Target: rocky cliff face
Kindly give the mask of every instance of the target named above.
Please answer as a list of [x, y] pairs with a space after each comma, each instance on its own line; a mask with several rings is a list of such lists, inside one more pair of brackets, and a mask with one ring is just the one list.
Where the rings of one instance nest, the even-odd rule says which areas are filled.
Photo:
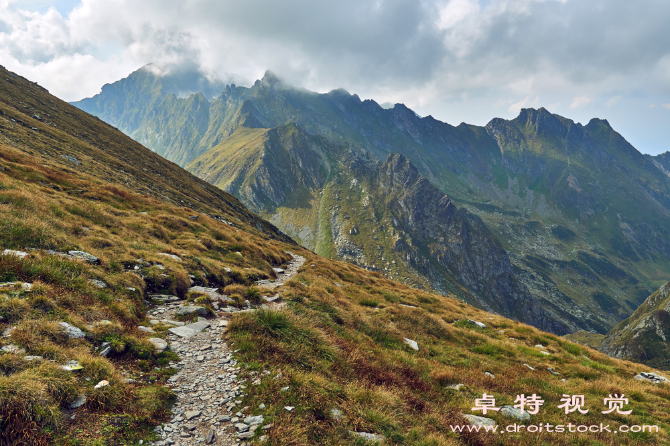
[[457, 208], [448, 197], [420, 175], [415, 166], [404, 155], [390, 155], [386, 161], [372, 171], [353, 166], [353, 174], [369, 177], [371, 188], [377, 196], [375, 202], [380, 203], [387, 209], [397, 234], [393, 240], [393, 250], [411, 267], [424, 276], [431, 278], [434, 288], [444, 291], [449, 288], [445, 280], [440, 278], [448, 272], [467, 288], [480, 306], [496, 312], [510, 316], [552, 332], [565, 333], [572, 324], [555, 314], [549, 315], [515, 275], [507, 253], [478, 217]]
[[647, 364], [653, 367], [670, 370], [670, 282], [664, 285], [647, 299], [630, 317], [623, 321], [610, 331], [600, 345], [599, 350], [611, 356], [622, 359], [626, 359]]

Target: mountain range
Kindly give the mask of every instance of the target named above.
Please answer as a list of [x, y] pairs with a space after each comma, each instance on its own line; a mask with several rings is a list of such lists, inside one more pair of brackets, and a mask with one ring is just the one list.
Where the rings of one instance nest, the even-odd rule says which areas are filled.
[[515, 120], [493, 119], [485, 127], [463, 124], [453, 126], [428, 116], [421, 117], [400, 103], [388, 109], [340, 89], [322, 95], [289, 85], [269, 71], [250, 88], [227, 84], [213, 99], [199, 92], [184, 98], [165, 87], [165, 78], [144, 67], [123, 80], [104, 86], [100, 94], [73, 104], [113, 125], [152, 150], [238, 197], [243, 203], [303, 245], [323, 255], [346, 260], [415, 286], [456, 295], [472, 304], [560, 334], [583, 330], [604, 334], [628, 316], [670, 275], [670, 192], [668, 156], [643, 156], [603, 119], [593, 119], [585, 126], [542, 109], [523, 109]]

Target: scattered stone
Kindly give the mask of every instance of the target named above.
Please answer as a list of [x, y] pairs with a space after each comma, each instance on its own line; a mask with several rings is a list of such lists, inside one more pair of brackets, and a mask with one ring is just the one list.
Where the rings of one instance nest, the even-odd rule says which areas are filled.
[[216, 437], [216, 433], [214, 429], [210, 429], [205, 439], [205, 443], [207, 444], [211, 444], [215, 441]]
[[108, 355], [111, 351], [111, 347], [110, 346], [106, 346], [100, 353], [100, 356], [107, 357]]
[[344, 417], [343, 412], [336, 408], [332, 408], [330, 411], [330, 417], [336, 421], [340, 421], [343, 420]]
[[187, 316], [192, 315], [197, 313], [202, 316], [207, 316], [208, 313], [205, 307], [188, 305], [180, 307], [177, 311], [175, 315], [182, 316]]
[[486, 370], [485, 375], [491, 378], [495, 378], [495, 375], [487, 371]]
[[184, 414], [186, 420], [190, 420], [194, 418], [198, 417], [203, 413], [199, 410], [195, 410], [197, 411], [189, 411]]
[[293, 411], [295, 407], [293, 406], [286, 406], [283, 408], [287, 411], [291, 412]]
[[506, 405], [508, 406], [501, 406], [500, 413], [505, 416], [516, 419], [520, 421], [529, 421], [531, 417], [529, 413], [513, 406]]
[[413, 350], [418, 351], [419, 351], [419, 347], [417, 342], [413, 340], [406, 338], [404, 338], [404, 342], [412, 348]]
[[195, 286], [188, 289], [189, 294], [192, 292], [204, 294], [208, 296], [215, 301], [217, 300], [227, 302], [234, 302], [234, 300], [222, 294], [218, 293], [218, 288], [210, 288], [199, 286]]
[[154, 294], [149, 294], [150, 299], [166, 302], [170, 302], [182, 300], [177, 296], [172, 295]]
[[467, 386], [461, 383], [457, 384], [448, 385], [447, 388], [457, 390], [455, 391], [459, 391], [462, 389], [467, 389]]
[[94, 389], [98, 389], [102, 387], [108, 386], [109, 385], [109, 381], [105, 380], [103, 380], [99, 382], [94, 386]]
[[32, 291], [32, 284], [30, 283], [16, 282], [6, 282], [4, 283], [0, 283], [0, 290], [4, 291], [7, 290], [13, 290], [19, 288], [22, 290], [27, 292]]
[[553, 368], [549, 367], [546, 369], [553, 375], [560, 375], [560, 373], [556, 372]]
[[10, 255], [18, 257], [22, 259], [29, 255], [27, 252], [13, 250], [5, 249], [4, 251], [3, 249], [2, 255]]
[[86, 401], [86, 396], [82, 395], [66, 406], [70, 409], [75, 409], [80, 407], [84, 405]]
[[182, 260], [179, 256], [167, 253], [158, 253], [158, 255], [167, 256], [165, 257], [171, 258], [171, 259], [176, 261], [181, 262]]
[[265, 418], [261, 415], [257, 415], [259, 416], [250, 416], [244, 419], [244, 423], [248, 425], [258, 425], [263, 423], [264, 419]]
[[23, 359], [27, 361], [41, 360], [44, 358], [41, 356], [24, 356]]
[[384, 437], [380, 435], [365, 432], [361, 432], [349, 431], [350, 434], [361, 437], [368, 441], [379, 442], [383, 441]]
[[551, 355], [551, 353], [544, 351], [540, 351], [541, 354], [547, 355]]
[[10, 345], [3, 346], [1, 350], [7, 353], [20, 354], [25, 354], [26, 350], [17, 346], [13, 344], [8, 344]]
[[155, 333], [155, 332], [152, 328], [144, 326], [138, 326], [137, 329], [143, 332], [150, 333]]
[[480, 322], [472, 320], [468, 320], [469, 323], [473, 324], [478, 327], [481, 328], [486, 328], [486, 325]]
[[535, 368], [534, 368], [529, 365], [524, 363], [523, 365], [525, 366], [531, 370], [533, 370], [534, 372]]
[[62, 369], [68, 371], [75, 371], [83, 369], [83, 368], [79, 363], [79, 362], [75, 360], [71, 360], [67, 362], [66, 363], [66, 364], [62, 366]]
[[484, 417], [468, 414], [461, 415], [473, 426], [495, 426], [496, 422], [492, 419]]
[[107, 285], [105, 282], [95, 279], [89, 279], [89, 281], [88, 282], [102, 289], [107, 287]]
[[168, 331], [182, 337], [187, 338], [195, 335], [199, 333], [210, 326], [209, 322], [205, 321], [198, 321], [198, 322], [186, 325], [170, 328]]
[[545, 348], [542, 344], [538, 344], [534, 346], [537, 348]]
[[74, 258], [86, 261], [87, 262], [95, 264], [99, 264], [100, 262], [99, 258], [96, 257], [88, 253], [81, 251], [71, 250], [73, 251], [68, 251], [68, 254]]
[[635, 376], [634, 379], [655, 383], [663, 383], [668, 382], [668, 379], [656, 373], [652, 372], [641, 372], [640, 374]]
[[69, 155], [61, 154], [60, 156], [68, 161], [69, 161], [77, 165], [81, 164], [81, 161], [74, 157]]
[[83, 338], [86, 336], [84, 332], [78, 328], [69, 324], [65, 322], [60, 322], [59, 325], [64, 328], [65, 331], [69, 338]]
[[164, 340], [160, 338], [149, 338], [148, 341], [152, 343], [155, 347], [157, 352], [160, 353], [166, 350], [168, 346], [168, 343]]

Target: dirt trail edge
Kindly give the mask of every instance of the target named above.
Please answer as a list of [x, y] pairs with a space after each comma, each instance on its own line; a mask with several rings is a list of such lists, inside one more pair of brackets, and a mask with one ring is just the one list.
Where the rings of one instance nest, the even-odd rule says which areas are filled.
[[[173, 418], [168, 422], [156, 427], [155, 432], [163, 438], [150, 444], [157, 446], [172, 445], [187, 446], [204, 444], [229, 445], [245, 444], [244, 440], [253, 437], [257, 429], [270, 429], [272, 425], [264, 424], [262, 416], [250, 417], [245, 415], [246, 408], [238, 408], [245, 389], [245, 379], [240, 378], [240, 369], [234, 357], [234, 353], [222, 338], [231, 313], [257, 310], [253, 308], [242, 310], [231, 307], [222, 308], [213, 319], [198, 318], [197, 322], [185, 325], [172, 319], [179, 309], [184, 307], [183, 301], [169, 300], [151, 310], [152, 324], [165, 323], [172, 326], [168, 339], [170, 348], [180, 356], [180, 361], [169, 364], [180, 370], [167, 381], [177, 396], [177, 400], [172, 409]], [[296, 274], [305, 261], [304, 257], [289, 252], [294, 258], [283, 268], [274, 269], [278, 275], [277, 281], [260, 281], [255, 284], [262, 290], [275, 290]], [[224, 304], [226, 297], [216, 293], [215, 289], [194, 287], [193, 290], [219, 296]], [[263, 305], [276, 308], [282, 305], [276, 302], [278, 295], [265, 298], [268, 303]]]

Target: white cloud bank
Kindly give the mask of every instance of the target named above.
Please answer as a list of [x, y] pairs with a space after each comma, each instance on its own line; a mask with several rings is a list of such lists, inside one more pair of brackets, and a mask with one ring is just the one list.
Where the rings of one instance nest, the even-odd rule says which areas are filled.
[[670, 149], [668, 114], [664, 108], [649, 108], [648, 103], [670, 103], [670, 48], [664, 43], [670, 40], [670, 1], [578, 0], [341, 0], [337, 2], [249, 0], [81, 0], [65, 17], [54, 8], [32, 13], [20, 0], [0, 0], [0, 64], [40, 83], [66, 101], [96, 94], [103, 84], [120, 79], [144, 64], [177, 62], [196, 66], [213, 78], [228, 79], [233, 75], [249, 84], [269, 68], [296, 85], [322, 92], [339, 87], [379, 101], [403, 102], [423, 115], [429, 114], [456, 124], [462, 121], [483, 124], [495, 116], [511, 118], [522, 107], [539, 105], [585, 123], [591, 116], [606, 118], [642, 151], [655, 152]]

